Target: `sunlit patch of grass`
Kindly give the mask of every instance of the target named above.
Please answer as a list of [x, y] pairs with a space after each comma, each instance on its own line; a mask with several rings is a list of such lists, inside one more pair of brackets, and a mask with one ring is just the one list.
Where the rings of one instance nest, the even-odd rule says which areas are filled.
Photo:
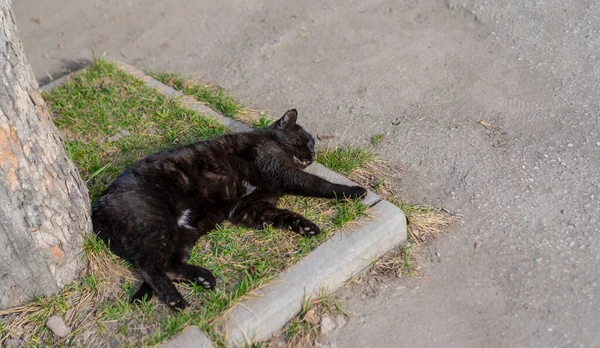
[[366, 207], [357, 200], [347, 201], [349, 200], [336, 200], [332, 203], [335, 207], [337, 212], [333, 219], [333, 223], [335, 226], [340, 228], [344, 226], [348, 223], [360, 217], [365, 215]]
[[258, 116], [258, 119], [252, 122], [251, 127], [255, 129], [267, 128], [267, 127], [271, 125], [272, 121], [267, 115], [265, 112], [260, 112]]
[[243, 107], [232, 98], [226, 94], [223, 88], [212, 84], [208, 84], [204, 85], [182, 77], [181, 75], [164, 72], [156, 73], [149, 70], [148, 74], [163, 83], [175, 89], [183, 92], [184, 94], [193, 96], [199, 101], [207, 103], [216, 111], [228, 117], [235, 118], [239, 114]]
[[98, 255], [104, 253], [110, 253], [109, 249], [104, 242], [104, 241], [94, 234], [89, 235], [85, 236], [84, 248], [84, 252]]
[[357, 147], [344, 147], [338, 148], [326, 149], [317, 153], [315, 160], [331, 170], [335, 171], [343, 175], [348, 175], [360, 168], [370, 163], [374, 160], [374, 155], [368, 149]]
[[65, 136], [67, 153], [71, 159], [78, 167], [82, 178], [87, 182], [92, 200], [96, 199], [124, 168], [143, 156], [162, 148], [187, 144], [221, 135], [227, 132], [226, 128], [215, 121], [206, 118], [191, 110], [181, 107], [176, 100], [163, 96], [153, 89], [146, 87], [143, 82], [121, 71], [113, 64], [98, 58], [87, 71], [76, 75], [65, 84], [43, 95], [55, 119], [55, 123]]

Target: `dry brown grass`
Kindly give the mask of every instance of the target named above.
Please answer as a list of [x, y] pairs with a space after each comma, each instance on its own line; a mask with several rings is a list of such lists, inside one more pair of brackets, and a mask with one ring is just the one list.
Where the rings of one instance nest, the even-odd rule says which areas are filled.
[[[379, 276], [383, 275], [399, 277], [403, 275], [413, 276], [418, 274], [415, 264], [415, 255], [419, 254], [426, 246], [432, 243], [449, 228], [459, 221], [459, 216], [450, 214], [442, 209], [419, 204], [409, 204], [397, 198], [401, 195], [401, 175], [405, 169], [375, 156], [371, 161], [361, 166], [348, 175], [350, 179], [378, 193], [382, 198], [391, 202], [402, 209], [407, 219], [407, 227], [408, 239], [406, 244], [392, 249], [378, 260], [374, 260], [372, 269], [367, 274], [373, 276]], [[353, 281], [361, 283], [360, 278]]]
[[[304, 300], [301, 310], [296, 317], [291, 320], [282, 331], [286, 347], [295, 348], [307, 348], [315, 346], [315, 342], [320, 333], [323, 317], [327, 315], [333, 318], [347, 317], [347, 313], [343, 310], [340, 300], [336, 299], [326, 292], [322, 290], [317, 297]], [[273, 344], [272, 340], [269, 346]]]
[[[99, 303], [108, 299], [119, 297], [123, 291], [121, 284], [136, 281], [132, 273], [126, 265], [114, 255], [103, 252], [93, 253], [86, 253], [84, 268], [79, 279], [61, 291], [58, 295], [45, 298], [40, 298], [25, 305], [0, 311], [0, 317], [3, 323], [3, 334], [0, 338], [0, 344], [9, 338], [17, 338], [26, 344], [37, 343], [59, 345], [66, 345], [71, 338], [98, 324], [100, 312], [96, 307]], [[39, 342], [37, 337], [42, 336], [47, 332], [46, 323], [47, 318], [60, 313], [65, 323], [71, 330], [71, 334], [66, 338], [61, 339], [52, 335], [52, 341]], [[86, 346], [102, 345], [106, 340], [96, 335], [83, 342]]]
[[459, 221], [459, 216], [447, 213], [440, 209], [420, 205], [408, 208], [407, 221], [408, 219], [408, 231], [410, 235], [410, 240], [417, 246], [432, 244], [431, 243], [453, 225]]

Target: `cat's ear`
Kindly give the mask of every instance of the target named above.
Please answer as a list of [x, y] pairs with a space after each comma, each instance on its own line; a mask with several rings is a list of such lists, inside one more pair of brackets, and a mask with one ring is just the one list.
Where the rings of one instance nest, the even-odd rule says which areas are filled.
[[291, 109], [286, 112], [283, 116], [272, 125], [273, 128], [278, 129], [283, 129], [287, 128], [296, 124], [297, 117], [297, 113], [296, 109]]

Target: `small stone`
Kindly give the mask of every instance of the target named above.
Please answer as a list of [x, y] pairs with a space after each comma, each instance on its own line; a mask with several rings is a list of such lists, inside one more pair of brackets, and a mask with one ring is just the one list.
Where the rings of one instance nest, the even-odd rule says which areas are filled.
[[21, 346], [22, 342], [20, 339], [7, 339], [2, 347], [9, 348], [17, 347]]
[[327, 315], [321, 318], [321, 332], [322, 334], [326, 334], [335, 328], [336, 325], [334, 320], [331, 316]]
[[56, 315], [48, 318], [46, 325], [54, 334], [55, 335], [62, 338], [66, 337], [71, 331], [69, 327], [68, 328], [61, 317]]

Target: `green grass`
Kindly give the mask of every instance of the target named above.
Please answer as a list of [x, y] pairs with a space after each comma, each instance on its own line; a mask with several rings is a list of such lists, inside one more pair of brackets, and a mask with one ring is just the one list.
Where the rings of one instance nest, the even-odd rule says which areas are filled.
[[187, 144], [224, 134], [227, 130], [223, 126], [179, 105], [175, 100], [168, 98], [145, 86], [143, 82], [122, 72], [112, 64], [102, 60], [95, 60], [89, 70], [72, 78], [68, 83], [43, 96], [55, 118], [55, 123], [66, 137], [66, 147], [69, 157], [78, 167], [82, 178], [87, 182], [92, 200], [96, 199], [124, 168], [136, 160], [161, 148]]
[[122, 298], [118, 298], [113, 302], [105, 304], [101, 310], [102, 316], [102, 320], [118, 320], [126, 316], [131, 310], [130, 304], [127, 299]]
[[[19, 337], [30, 344], [51, 345], [108, 345], [115, 341], [124, 346], [156, 345], [182, 330], [186, 325], [197, 325], [221, 346], [225, 342], [212, 324], [213, 319], [236, 303], [250, 291], [267, 283], [283, 270], [291, 266], [329, 237], [337, 229], [365, 214], [365, 208], [356, 201], [314, 199], [298, 197], [284, 197], [280, 206], [299, 212], [320, 226], [323, 234], [313, 238], [305, 238], [289, 231], [283, 231], [268, 227], [262, 230], [251, 230], [224, 223], [199, 240], [191, 252], [190, 262], [211, 270], [218, 280], [215, 291], [207, 291], [196, 284], [176, 284], [190, 305], [185, 311], [174, 313], [155, 298], [131, 304], [129, 300], [139, 283], [128, 264], [114, 255], [102, 240], [93, 235], [85, 236], [84, 253], [86, 263], [81, 278], [55, 296], [37, 300], [25, 306], [9, 320], [4, 319], [6, 314], [0, 311], [1, 342], [19, 331]], [[219, 124], [181, 106], [177, 100], [165, 97], [146, 87], [143, 82], [124, 73], [111, 63], [97, 58], [88, 70], [77, 75], [64, 85], [43, 95], [59, 129], [63, 132], [69, 157], [77, 166], [90, 191], [92, 201], [96, 199], [125, 167], [142, 157], [159, 149], [190, 143], [224, 134], [228, 130]], [[161, 80], [169, 79], [169, 84], [193, 94], [224, 114], [235, 117], [242, 108], [219, 88], [192, 85], [173, 74], [154, 74]], [[60, 339], [52, 335], [44, 324], [50, 315], [65, 315], [67, 311], [74, 311], [74, 317], [68, 323], [74, 331], [67, 339]], [[253, 127], [258, 128], [268, 126], [271, 120], [263, 113]], [[83, 341], [82, 333], [91, 330], [94, 334], [89, 342]], [[149, 331], [142, 335], [137, 329], [143, 324]], [[23, 323], [30, 323], [29, 329], [22, 331]]]
[[335, 226], [340, 228], [351, 221], [356, 219], [361, 216], [365, 215], [366, 207], [356, 200], [354, 201], [343, 201], [335, 200], [333, 204], [336, 207], [337, 213], [333, 218], [333, 223]]
[[229, 96], [225, 92], [221, 87], [210, 85], [202, 85], [183, 78], [181, 75], [164, 72], [158, 73], [149, 71], [148, 74], [165, 84], [175, 89], [182, 91], [184, 94], [193, 96], [199, 101], [207, 103], [215, 110], [228, 117], [234, 118], [242, 111], [242, 106]]
[[106, 244], [99, 237], [94, 234], [92, 234], [85, 236], [84, 249], [86, 254], [94, 254], [99, 255], [105, 253], [110, 253], [110, 251]]
[[258, 114], [258, 119], [253, 122], [252, 121], [251, 127], [255, 129], [260, 129], [268, 127], [272, 122], [272, 121], [267, 115], [264, 111]]
[[327, 149], [316, 154], [316, 161], [322, 164], [326, 167], [343, 175], [348, 175], [360, 168], [370, 163], [374, 160], [374, 155], [369, 150], [362, 148], [345, 147], [341, 148]]
[[94, 273], [90, 273], [84, 276], [84, 282], [87, 287], [96, 292], [98, 291], [100, 286], [101, 281]]
[[371, 142], [373, 145], [377, 145], [381, 143], [384, 140], [385, 134], [377, 134], [371, 138]]
[[404, 274], [411, 275], [415, 272], [413, 264], [414, 259], [413, 258], [413, 253], [412, 244], [406, 244], [402, 246], [401, 258], [402, 258], [401, 270]]

